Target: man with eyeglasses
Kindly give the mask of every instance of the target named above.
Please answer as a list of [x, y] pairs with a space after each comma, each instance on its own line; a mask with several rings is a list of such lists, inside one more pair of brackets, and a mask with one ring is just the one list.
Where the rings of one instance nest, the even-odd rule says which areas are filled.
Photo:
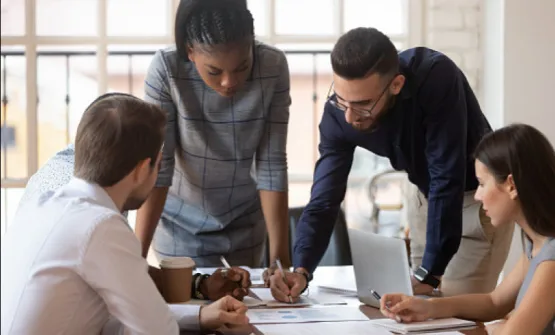
[[296, 298], [306, 289], [314, 271], [326, 250], [341, 203], [344, 199], [355, 148], [360, 147], [390, 159], [393, 169], [406, 171], [410, 181], [420, 189], [409, 202], [415, 204], [415, 214], [410, 216], [412, 265], [414, 270], [412, 281], [414, 294], [428, 294], [440, 286], [444, 294], [491, 292], [495, 286], [509, 250], [513, 228], [494, 228], [479, 203], [472, 198], [478, 184], [475, 175], [473, 152], [478, 142], [491, 129], [464, 74], [448, 57], [441, 53], [424, 47], [410, 49], [399, 53], [388, 37], [374, 28], [357, 28], [346, 33], [338, 41], [331, 54], [334, 79], [320, 125], [320, 157], [315, 168], [311, 198], [297, 225], [293, 259], [294, 272], [286, 273], [286, 284], [279, 273], [274, 273], [269, 279], [275, 299], [288, 302], [289, 296]]

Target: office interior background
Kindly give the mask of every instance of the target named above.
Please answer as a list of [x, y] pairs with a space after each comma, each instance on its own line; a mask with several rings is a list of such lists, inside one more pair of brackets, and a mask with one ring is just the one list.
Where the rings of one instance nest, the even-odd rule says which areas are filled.
[[[548, 103], [555, 75], [555, 0], [249, 0], [248, 5], [254, 17], [257, 39], [279, 47], [287, 53], [290, 68], [292, 102], [288, 137], [289, 189], [290, 207], [301, 207], [308, 203], [314, 165], [318, 157], [318, 125], [331, 81], [330, 51], [340, 35], [354, 27], [373, 26], [389, 35], [399, 50], [417, 46], [427, 46], [444, 52], [458, 64], [467, 76], [481, 103], [483, 109], [494, 129], [513, 122], [526, 122], [540, 129], [555, 143], [555, 112]], [[1, 0], [1, 228], [2, 236], [11, 222], [28, 178], [54, 154], [72, 142], [83, 110], [98, 94], [114, 91], [128, 92], [142, 98], [144, 76], [155, 50], [173, 44], [173, 20], [179, 0]], [[395, 235], [401, 232], [407, 219], [404, 213], [404, 198], [409, 191], [403, 173], [389, 174], [389, 162], [361, 149], [356, 155], [343, 208], [348, 225]], [[382, 208], [377, 228], [371, 219], [376, 208]]]

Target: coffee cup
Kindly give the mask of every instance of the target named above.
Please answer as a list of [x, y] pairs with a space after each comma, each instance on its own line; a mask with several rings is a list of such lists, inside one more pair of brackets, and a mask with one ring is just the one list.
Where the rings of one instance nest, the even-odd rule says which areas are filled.
[[163, 296], [167, 303], [181, 303], [189, 301], [191, 297], [192, 273], [196, 263], [189, 257], [168, 257], [170, 258], [165, 258], [160, 261], [160, 267], [162, 271], [162, 288], [161, 288]]

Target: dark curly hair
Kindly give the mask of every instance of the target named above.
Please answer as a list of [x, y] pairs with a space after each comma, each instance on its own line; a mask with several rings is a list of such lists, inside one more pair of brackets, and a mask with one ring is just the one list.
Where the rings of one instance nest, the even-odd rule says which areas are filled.
[[247, 0], [181, 0], [177, 11], [175, 23], [175, 41], [177, 52], [182, 59], [188, 61], [188, 48], [200, 48], [201, 51], [212, 52], [215, 47], [229, 46], [230, 44], [253, 43], [254, 39], [254, 21], [251, 13], [247, 8]]

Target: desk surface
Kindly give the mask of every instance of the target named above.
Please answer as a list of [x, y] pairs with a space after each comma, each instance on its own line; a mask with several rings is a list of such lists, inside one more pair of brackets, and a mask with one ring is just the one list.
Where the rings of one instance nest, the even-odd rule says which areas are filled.
[[[352, 266], [328, 266], [324, 267], [320, 267], [315, 271], [313, 283], [312, 281], [309, 289], [313, 292], [317, 292], [317, 286], [321, 285], [344, 286], [349, 287], [350, 285], [354, 286], [354, 272]], [[341, 297], [351, 306], [359, 306], [360, 310], [370, 319], [384, 318], [379, 309], [361, 304], [356, 297]], [[251, 335], [249, 334], [264, 335], [254, 327], [256, 326], [250, 326], [231, 330], [223, 330], [219, 332], [219, 334], [230, 335]], [[479, 327], [470, 330], [460, 331], [462, 333], [468, 335], [488, 335], [486, 330], [481, 324]]]

